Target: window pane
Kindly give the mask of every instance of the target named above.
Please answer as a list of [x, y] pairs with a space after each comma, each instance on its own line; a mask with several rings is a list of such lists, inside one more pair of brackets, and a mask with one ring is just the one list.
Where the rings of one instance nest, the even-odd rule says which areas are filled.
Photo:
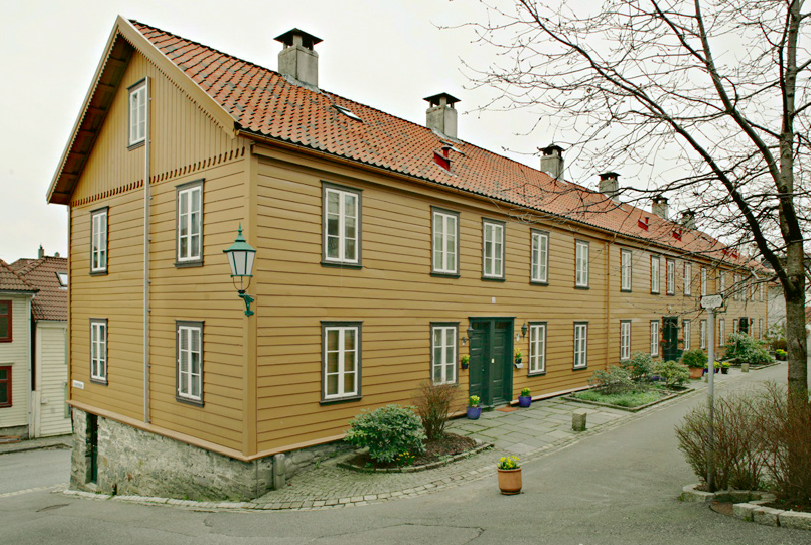
[[345, 334], [344, 347], [346, 351], [354, 351], [355, 347], [355, 342], [356, 330], [352, 329], [345, 330]]
[[337, 351], [339, 347], [339, 330], [329, 330], [327, 333], [327, 350], [331, 352], [333, 351]]
[[0, 338], [5, 338], [9, 337], [9, 329], [8, 318], [0, 315]]
[[196, 235], [191, 238], [191, 257], [200, 257], [200, 239], [199, 235]]
[[442, 381], [442, 366], [440, 365], [434, 365], [433, 370], [432, 377], [432, 381], [435, 383], [441, 383]]
[[327, 395], [338, 395], [338, 374], [332, 375], [327, 375]]
[[336, 216], [336, 218], [339, 213], [340, 207], [340, 196], [338, 193], [331, 191], [327, 191], [327, 211], [330, 216]]
[[198, 377], [191, 377], [191, 395], [199, 398], [201, 394], [201, 379], [198, 375]]
[[327, 256], [333, 258], [337, 258], [339, 250], [339, 242], [338, 237], [328, 236], [327, 243]]
[[191, 373], [196, 374], [194, 375], [199, 375], [201, 371], [200, 368], [200, 357], [199, 353], [191, 353]]
[[355, 371], [356, 367], [356, 358], [355, 351], [347, 351], [344, 355], [344, 372], [351, 372]]
[[355, 382], [355, 372], [351, 373], [346, 373], [344, 376], [344, 394], [351, 394], [356, 393]]
[[0, 403], [8, 403], [8, 384], [6, 383], [0, 383]]
[[357, 199], [355, 195], [348, 193], [344, 194], [345, 199], [344, 212], [347, 218], [356, 218], [356, 201]]
[[356, 241], [353, 239], [347, 239], [345, 245], [345, 253], [344, 258], [348, 260], [356, 260]]
[[327, 373], [338, 373], [339, 356], [338, 352], [327, 352]]

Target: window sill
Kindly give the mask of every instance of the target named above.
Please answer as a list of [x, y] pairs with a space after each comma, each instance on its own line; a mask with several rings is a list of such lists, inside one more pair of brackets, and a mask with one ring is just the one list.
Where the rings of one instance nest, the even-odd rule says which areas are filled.
[[194, 406], [199, 407], [204, 407], [204, 400], [199, 400], [187, 398], [177, 395], [175, 397], [177, 401], [185, 404]]
[[588, 286], [584, 286], [574, 285], [574, 289], [587, 290], [591, 288]]
[[660, 295], [660, 291], [651, 291], [650, 294], [655, 295]]
[[506, 277], [494, 277], [482, 276], [481, 280], [486, 281], [500, 282], [504, 282], [506, 281]]
[[675, 296], [675, 292], [666, 292], [666, 295], [669, 296]]
[[431, 271], [430, 276], [434, 277], [461, 278], [461, 274], [457, 272], [458, 273], [447, 273], [443, 272]]
[[0, 403], [0, 408], [5, 408], [12, 407], [13, 405], [9, 403], [2, 403], [1, 405]]
[[102, 380], [103, 379], [93, 378], [91, 377], [89, 381], [92, 383], [101, 385], [106, 386], [108, 386], [108, 382], [106, 379]]
[[549, 282], [547, 281], [530, 280], [530, 284], [532, 285], [547, 286], [549, 285]]
[[201, 258], [200, 260], [188, 261], [176, 261], [173, 265], [177, 268], [182, 268], [201, 267], [205, 264]]
[[108, 272], [106, 269], [104, 270], [90, 271], [90, 276], [103, 276], [108, 274]]
[[632, 293], [633, 290], [629, 288], [630, 289], [625, 289], [621, 288], [620, 291], [620, 292], [627, 293]]
[[527, 376], [530, 377], [542, 376], [546, 375], [546, 371], [544, 370], [545, 371], [529, 372]]
[[131, 144], [127, 146], [127, 150], [130, 151], [141, 147], [145, 145], [145, 140], [141, 140], [141, 141]]
[[345, 263], [322, 260], [321, 263], [322, 266], [329, 267], [347, 269], [358, 269], [358, 270], [363, 268], [363, 264]]
[[321, 399], [320, 403], [322, 406], [327, 405], [342, 403], [357, 401], [363, 397], [360, 395], [356, 395], [354, 396], [340, 398]]
[[588, 369], [588, 367], [587, 366], [584, 366], [580, 367], [573, 367], [572, 370], [575, 371], [583, 371]]

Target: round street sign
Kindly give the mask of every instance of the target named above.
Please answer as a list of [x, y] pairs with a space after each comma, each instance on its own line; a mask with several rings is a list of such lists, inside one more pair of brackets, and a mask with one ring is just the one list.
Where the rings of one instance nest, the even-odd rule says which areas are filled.
[[701, 297], [700, 306], [704, 309], [712, 309], [721, 307], [723, 304], [723, 299], [722, 295], [718, 294], [713, 294], [711, 295], [706, 295]]

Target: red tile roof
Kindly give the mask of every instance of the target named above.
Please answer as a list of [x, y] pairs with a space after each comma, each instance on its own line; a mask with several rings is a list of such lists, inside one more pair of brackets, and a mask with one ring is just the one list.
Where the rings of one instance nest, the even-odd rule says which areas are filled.
[[32, 302], [32, 314], [35, 321], [43, 320], [54, 321], [66, 321], [68, 313], [67, 306], [67, 289], [62, 288], [56, 273], [61, 272], [67, 273], [68, 269], [67, 259], [55, 257], [46, 256], [38, 259], [21, 259], [10, 265], [22, 279], [32, 286], [39, 290]]
[[13, 270], [6, 262], [0, 259], [0, 291], [22, 291], [35, 292], [38, 290], [30, 284]]

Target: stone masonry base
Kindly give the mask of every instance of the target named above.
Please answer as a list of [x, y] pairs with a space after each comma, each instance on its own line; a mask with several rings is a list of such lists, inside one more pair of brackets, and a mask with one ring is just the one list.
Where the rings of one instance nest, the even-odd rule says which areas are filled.
[[347, 448], [341, 444], [328, 444], [248, 462], [238, 461], [216, 453], [166, 437], [145, 431], [101, 417], [97, 417], [97, 478], [95, 484], [90, 474], [91, 463], [87, 429], [88, 413], [73, 408], [74, 428], [70, 483], [71, 489], [105, 494], [151, 496], [201, 501], [245, 501], [259, 497], [269, 490], [283, 486], [286, 479], [320, 460], [336, 455]]

